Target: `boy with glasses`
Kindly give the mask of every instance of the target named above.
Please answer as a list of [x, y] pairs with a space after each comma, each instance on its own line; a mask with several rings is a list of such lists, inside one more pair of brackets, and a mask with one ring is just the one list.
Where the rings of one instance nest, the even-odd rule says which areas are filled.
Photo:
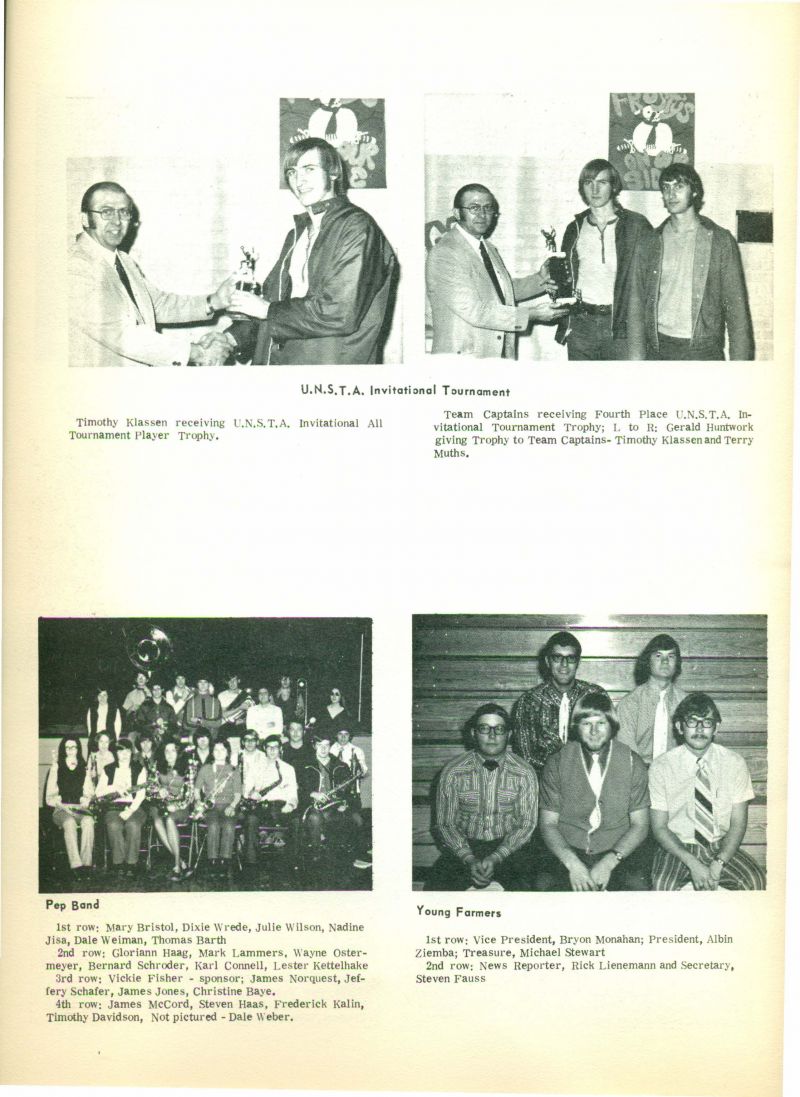
[[740, 848], [747, 829], [749, 801], [755, 798], [748, 769], [742, 756], [714, 742], [721, 718], [716, 705], [707, 693], [694, 692], [685, 697], [675, 711], [674, 727], [681, 744], [655, 759], [649, 773], [652, 832], [658, 845], [653, 862], [653, 886], [655, 890], [680, 890], [690, 884], [696, 890], [765, 890], [765, 874], [758, 864]]

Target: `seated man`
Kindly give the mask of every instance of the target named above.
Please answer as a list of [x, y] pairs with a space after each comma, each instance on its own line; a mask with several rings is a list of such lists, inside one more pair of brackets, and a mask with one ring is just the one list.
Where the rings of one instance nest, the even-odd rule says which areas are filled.
[[579, 700], [572, 715], [570, 741], [548, 759], [543, 771], [541, 789], [540, 832], [549, 854], [542, 859], [536, 878], [536, 890], [610, 891], [649, 890], [649, 859], [639, 848], [648, 836], [648, 808], [647, 769], [641, 759], [615, 738], [619, 727], [610, 699], [603, 693], [588, 693]]
[[283, 756], [292, 766], [297, 774], [305, 765], [313, 765], [315, 760], [315, 752], [313, 747], [306, 737], [303, 723], [300, 718], [290, 720], [285, 730], [288, 737], [288, 742], [284, 744]]
[[331, 755], [331, 739], [321, 733], [312, 740], [315, 753], [314, 762], [303, 767], [297, 775], [299, 800], [299, 807], [302, 817], [303, 838], [311, 852], [312, 862], [318, 862], [322, 856], [323, 841], [335, 852], [337, 860], [346, 853], [350, 852], [355, 829], [350, 809], [352, 801], [353, 776], [347, 766]]
[[682, 700], [674, 715], [674, 727], [681, 744], [656, 758], [650, 767], [651, 825], [658, 846], [653, 863], [653, 886], [655, 890], [679, 890], [691, 882], [694, 890], [765, 890], [765, 873], [752, 858], [740, 849], [747, 827], [749, 802], [754, 796], [747, 765], [741, 756], [713, 741], [721, 718], [714, 701], [704, 692], [693, 692]]
[[[292, 813], [296, 810], [298, 803], [297, 783], [294, 768], [288, 763], [280, 760], [280, 737], [276, 735], [267, 737], [264, 753], [257, 748], [258, 740], [255, 731], [247, 730], [243, 738], [242, 767], [243, 801], [242, 806], [246, 808], [245, 821], [245, 860], [248, 865], [256, 864], [258, 828], [262, 822], [274, 827], [288, 826]], [[276, 834], [270, 844], [280, 847], [285, 844], [281, 836]]]
[[117, 762], [109, 764], [101, 773], [96, 790], [97, 799], [105, 802], [105, 822], [112, 853], [112, 862], [115, 869], [129, 876], [134, 876], [140, 852], [141, 832], [146, 817], [143, 808], [146, 791], [146, 770], [133, 756], [133, 745], [129, 739], [123, 738], [116, 744]]
[[504, 708], [494, 703], [479, 707], [468, 724], [474, 748], [449, 762], [440, 773], [436, 798], [436, 830], [445, 850], [431, 871], [425, 890], [472, 890], [490, 887], [496, 890], [525, 890], [531, 887], [528, 844], [535, 828], [538, 796], [538, 782], [534, 769], [507, 749], [510, 733], [510, 717]]

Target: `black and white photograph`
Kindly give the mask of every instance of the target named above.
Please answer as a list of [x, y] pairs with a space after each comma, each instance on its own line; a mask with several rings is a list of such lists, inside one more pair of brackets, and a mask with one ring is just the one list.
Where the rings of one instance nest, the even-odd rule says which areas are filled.
[[744, 92], [614, 93], [598, 88], [596, 94], [556, 92], [548, 103], [511, 94], [439, 94], [426, 96], [425, 163], [426, 351], [436, 354], [525, 361], [747, 361], [773, 358], [773, 158], [758, 121], [758, 98]]
[[414, 617], [413, 784], [413, 888], [434, 891], [760, 891], [766, 888], [767, 716], [767, 622], [764, 616], [435, 615]]
[[[124, 366], [341, 365], [395, 363], [402, 360], [401, 318], [398, 303], [400, 271], [396, 248], [401, 222], [394, 194], [387, 184], [385, 104], [383, 100], [274, 100], [275, 134], [268, 126], [256, 147], [227, 156], [90, 155], [70, 157], [67, 162], [67, 235], [69, 299], [69, 362], [76, 367]], [[76, 132], [95, 125], [100, 133], [107, 119], [93, 117], [93, 104], [74, 104]], [[132, 103], [125, 113], [131, 122], [143, 108]]]
[[372, 831], [371, 620], [359, 618], [44, 618], [39, 620], [39, 892], [355, 891], [372, 889]]

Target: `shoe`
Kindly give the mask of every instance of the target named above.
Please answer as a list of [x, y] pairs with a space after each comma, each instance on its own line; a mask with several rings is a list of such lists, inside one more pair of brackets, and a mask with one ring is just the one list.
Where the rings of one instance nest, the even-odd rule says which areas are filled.
[[181, 874], [183, 879], [187, 879], [191, 878], [194, 874], [195, 869], [191, 866], [181, 865]]
[[184, 872], [179, 868], [173, 870], [169, 877], [170, 881], [176, 883], [181, 881], [184, 877]]
[[353, 866], [354, 868], [364, 870], [372, 867], [372, 861], [360, 858], [354, 859]]

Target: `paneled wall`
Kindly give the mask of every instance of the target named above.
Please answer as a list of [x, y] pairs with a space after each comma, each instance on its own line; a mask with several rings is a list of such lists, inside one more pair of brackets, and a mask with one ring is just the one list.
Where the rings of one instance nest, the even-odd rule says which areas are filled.
[[667, 632], [678, 642], [682, 655], [681, 689], [708, 691], [718, 704], [722, 719], [717, 741], [743, 755], [750, 769], [757, 800], [751, 807], [745, 847], [763, 865], [766, 860], [767, 742], [767, 622], [763, 616], [630, 616], [588, 617], [439, 615], [414, 618], [413, 799], [414, 876], [419, 882], [438, 854], [431, 831], [431, 784], [444, 764], [464, 750], [461, 729], [477, 707], [488, 702], [500, 703], [510, 711], [520, 694], [540, 682], [537, 656], [551, 634], [564, 628], [577, 636], [584, 650], [577, 676], [603, 686], [616, 702], [634, 687], [635, 659], [655, 633]]

